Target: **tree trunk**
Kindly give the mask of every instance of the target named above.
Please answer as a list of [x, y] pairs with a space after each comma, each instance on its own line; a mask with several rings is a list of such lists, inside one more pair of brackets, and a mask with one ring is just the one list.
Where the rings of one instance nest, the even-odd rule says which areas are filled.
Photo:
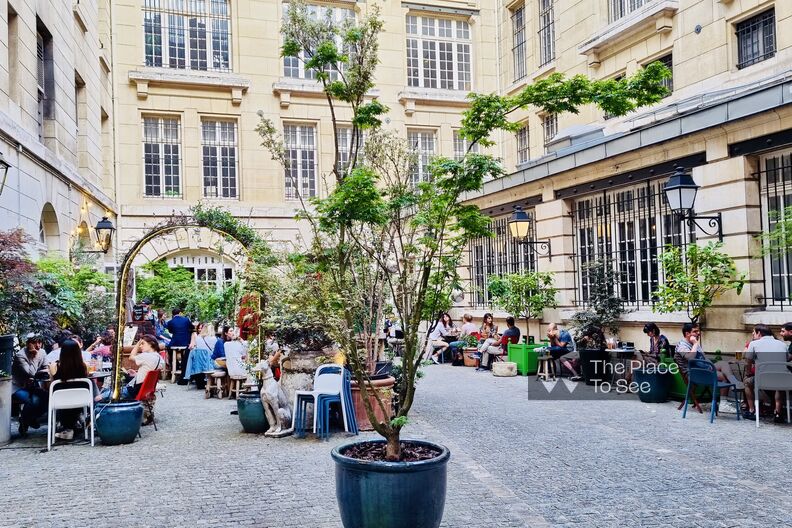
[[386, 439], [387, 443], [386, 448], [386, 461], [399, 461], [401, 453], [400, 450], [400, 435], [399, 431], [394, 431], [387, 435]]

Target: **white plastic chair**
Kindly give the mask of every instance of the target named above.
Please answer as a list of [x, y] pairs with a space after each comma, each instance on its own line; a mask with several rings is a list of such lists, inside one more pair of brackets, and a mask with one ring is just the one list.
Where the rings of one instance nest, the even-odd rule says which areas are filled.
[[759, 395], [761, 390], [767, 390], [784, 391], [786, 394], [786, 401], [787, 423], [790, 423], [790, 391], [792, 391], [792, 374], [787, 367], [792, 366], [792, 362], [780, 361], [760, 361], [759, 358], [764, 354], [760, 351], [757, 355], [756, 367], [756, 371], [754, 379], [754, 391], [756, 423], [756, 427], [759, 428]]
[[[318, 410], [316, 405], [318, 395], [339, 395], [341, 402], [342, 414], [345, 432], [349, 431], [347, 423], [347, 413], [352, 411], [347, 409], [345, 399], [343, 393], [343, 366], [336, 364], [320, 365], [315, 371], [313, 387], [313, 391], [299, 390], [295, 392], [293, 409], [296, 411], [299, 397], [302, 396], [312, 397], [314, 407], [313, 420], [313, 433], [316, 435]], [[322, 371], [331, 367], [335, 367], [340, 369], [340, 373], [323, 373]]]
[[[57, 410], [70, 409], [88, 409], [89, 413], [91, 434], [91, 446], [94, 446], [94, 409], [93, 382], [86, 378], [67, 380], [68, 384], [78, 383], [84, 383], [86, 387], [67, 388], [55, 391], [55, 387], [64, 382], [60, 380], [53, 381], [50, 386], [48, 412], [48, 437], [47, 450], [49, 451], [54, 440], [56, 419], [55, 415]], [[85, 438], [88, 439], [88, 432], [86, 427], [85, 432]]]

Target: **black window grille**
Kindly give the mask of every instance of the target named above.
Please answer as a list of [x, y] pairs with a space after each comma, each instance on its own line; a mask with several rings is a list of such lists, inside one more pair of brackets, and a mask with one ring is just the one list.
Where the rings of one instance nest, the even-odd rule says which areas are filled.
[[664, 178], [627, 188], [616, 189], [578, 199], [574, 204], [572, 215], [575, 250], [574, 262], [576, 286], [576, 305], [586, 306], [589, 300], [592, 283], [586, 266], [596, 261], [606, 261], [617, 273], [619, 280], [616, 291], [626, 305], [635, 307], [650, 306], [655, 302], [654, 293], [663, 279], [658, 258], [664, 246], [671, 245], [684, 248], [687, 244], [695, 241], [695, 227], [690, 227], [670, 210], [663, 191]]
[[543, 127], [545, 152], [547, 152], [548, 144], [554, 139], [557, 134], [558, 128], [558, 118], [557, 114], [551, 114], [544, 117], [542, 121]]
[[610, 21], [613, 22], [639, 9], [653, 0], [609, 0], [609, 13]]
[[[792, 151], [765, 156], [761, 161], [759, 179], [761, 192], [762, 220], [762, 228], [766, 233], [783, 226], [788, 217], [787, 210], [792, 204]], [[764, 259], [764, 274], [765, 302], [767, 306], [782, 310], [792, 309], [792, 251], [783, 250], [768, 252]]]
[[663, 86], [664, 86], [668, 89], [669, 93], [673, 92], [673, 59], [672, 54], [668, 54], [656, 60], [667, 67], [672, 73], [671, 77], [666, 78], [662, 82]]
[[[487, 308], [491, 306], [491, 301], [488, 289], [488, 284], [491, 277], [499, 276], [511, 273], [524, 273], [536, 270], [536, 255], [527, 244], [519, 244], [516, 239], [512, 238], [508, 226], [509, 216], [493, 220], [491, 226], [494, 236], [476, 239], [469, 245], [470, 257], [469, 275], [471, 279], [470, 292], [473, 306], [477, 308]], [[532, 223], [529, 233], [529, 240], [535, 240], [535, 224], [533, 211], [527, 211]]]
[[774, 9], [770, 9], [746, 20], [737, 24], [736, 29], [738, 52], [738, 62], [737, 67], [741, 69], [773, 57], [776, 52], [775, 17]]
[[555, 42], [554, 19], [554, 7], [553, 9], [554, 0], [539, 0], [539, 20], [540, 28], [538, 34], [539, 39], [540, 61], [540, 67], [549, 63], [555, 59]]
[[521, 5], [514, 9], [511, 16], [513, 36], [513, 44], [512, 51], [514, 66], [514, 82], [524, 78], [527, 74], [526, 63], [526, 48], [525, 25], [525, 6]]

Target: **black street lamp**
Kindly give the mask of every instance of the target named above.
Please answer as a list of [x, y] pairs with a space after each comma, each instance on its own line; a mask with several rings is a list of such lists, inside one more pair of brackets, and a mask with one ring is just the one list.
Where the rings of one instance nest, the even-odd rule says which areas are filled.
[[105, 216], [96, 224], [95, 229], [99, 246], [101, 252], [106, 254], [111, 246], [112, 238], [115, 228], [112, 222]]
[[[694, 210], [695, 200], [699, 187], [688, 172], [681, 166], [677, 166], [674, 172], [664, 186], [664, 192], [670, 208], [682, 220], [687, 222], [690, 227], [696, 226], [707, 235], [717, 235], [720, 241], [723, 242], [722, 216], [720, 212], [712, 216], [696, 216]], [[708, 228], [714, 231], [708, 231], [697, 221], [706, 221]]]
[[2, 181], [0, 184], [0, 196], [4, 189], [10, 165], [4, 158], [2, 153], [0, 153], [0, 172], [2, 177]]
[[518, 243], [527, 245], [533, 252], [540, 256], [547, 256], [550, 261], [552, 257], [551, 252], [550, 240], [535, 240], [531, 237], [533, 221], [531, 217], [523, 210], [521, 206], [516, 205], [511, 218], [508, 222], [510, 233], [512, 238], [516, 239]]

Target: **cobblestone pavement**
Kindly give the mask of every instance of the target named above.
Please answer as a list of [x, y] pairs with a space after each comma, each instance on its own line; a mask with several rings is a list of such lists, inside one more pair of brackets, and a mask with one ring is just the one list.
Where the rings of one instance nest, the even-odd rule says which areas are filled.
[[[706, 417], [693, 412], [683, 421], [674, 403], [649, 406], [628, 395], [616, 401], [528, 401], [525, 378], [498, 378], [463, 367], [428, 366], [406, 436], [433, 440], [451, 448], [448, 495], [443, 526], [471, 528], [489, 526], [572, 526], [576, 527], [631, 526], [792, 526], [791, 477], [789, 451], [792, 427], [764, 423], [760, 429], [726, 414], [711, 425]], [[170, 385], [157, 404], [158, 432], [145, 426], [142, 440], [120, 447], [60, 445], [47, 454], [43, 431], [0, 449], [0, 473], [5, 490], [0, 501], [0, 526], [93, 526], [144, 527], [178, 526], [339, 527], [330, 449], [348, 438], [338, 433], [327, 443], [313, 439], [271, 439], [242, 433], [237, 417], [228, 414], [236, 405], [228, 400], [204, 400], [200, 392]]]

